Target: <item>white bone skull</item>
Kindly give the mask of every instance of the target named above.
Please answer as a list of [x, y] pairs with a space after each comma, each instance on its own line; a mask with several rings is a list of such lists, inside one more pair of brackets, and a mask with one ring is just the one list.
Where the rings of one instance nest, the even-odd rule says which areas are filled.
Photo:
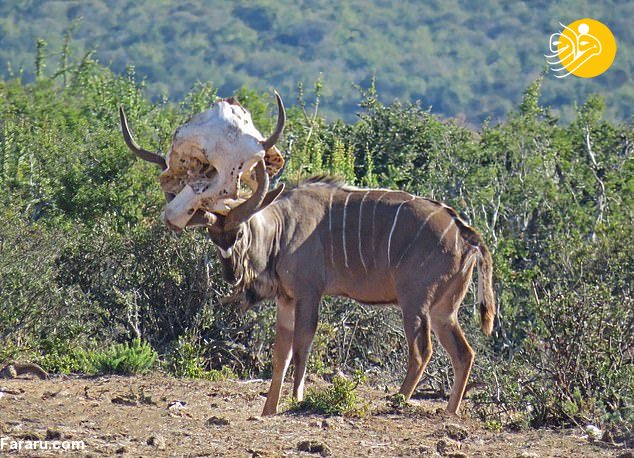
[[176, 130], [169, 153], [164, 161], [160, 156], [141, 149], [132, 139], [122, 109], [120, 114], [124, 137], [131, 150], [144, 159], [157, 163], [164, 169], [159, 178], [160, 184], [169, 199], [161, 218], [169, 225], [184, 228], [195, 212], [200, 209], [210, 212], [224, 214], [244, 201], [244, 196], [239, 195], [241, 180], [254, 192], [257, 183], [251, 178], [251, 169], [260, 160], [265, 160], [269, 176], [276, 174], [282, 166], [284, 161], [279, 151], [274, 145], [282, 131], [285, 119], [284, 109], [280, 96], [276, 93], [278, 105], [278, 120], [276, 131], [266, 140], [253, 124], [250, 113], [232, 98], [219, 100], [208, 110], [196, 115]]

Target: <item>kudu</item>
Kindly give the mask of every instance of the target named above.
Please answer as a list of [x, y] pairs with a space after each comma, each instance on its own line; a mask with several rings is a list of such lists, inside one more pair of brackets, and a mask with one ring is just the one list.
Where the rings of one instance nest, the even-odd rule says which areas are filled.
[[[247, 308], [264, 299], [275, 299], [277, 306], [276, 334], [274, 348], [272, 380], [262, 415], [276, 414], [284, 377], [292, 357], [294, 369], [293, 397], [303, 400], [306, 365], [317, 326], [320, 300], [325, 295], [348, 297], [366, 304], [398, 304], [401, 309], [409, 353], [407, 373], [399, 392], [406, 398], [410, 398], [432, 354], [431, 330], [450, 355], [454, 371], [454, 382], [447, 409], [451, 413], [458, 413], [474, 358], [474, 352], [465, 338], [457, 319], [458, 310], [470, 284], [474, 267], [478, 267], [478, 290], [482, 330], [488, 336], [492, 332], [495, 308], [492, 280], [492, 258], [480, 235], [459, 218], [453, 209], [441, 203], [399, 191], [350, 187], [329, 178], [313, 178], [282, 194], [283, 186], [268, 192], [269, 180], [261, 160], [255, 167], [257, 189], [247, 201], [224, 216], [198, 210], [193, 215], [187, 226], [204, 225], [220, 252], [225, 278], [235, 284]], [[147, 160], [147, 152], [137, 147], [131, 137], [121, 111], [124, 137], [134, 153]]]

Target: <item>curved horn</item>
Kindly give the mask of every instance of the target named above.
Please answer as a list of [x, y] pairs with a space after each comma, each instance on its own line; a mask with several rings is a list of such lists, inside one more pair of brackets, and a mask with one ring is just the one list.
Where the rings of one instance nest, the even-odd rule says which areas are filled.
[[168, 167], [164, 158], [157, 154], [141, 148], [134, 140], [129, 130], [127, 119], [122, 106], [120, 106], [119, 109], [120, 121], [123, 137], [129, 149], [136, 155], [142, 159], [157, 164], [164, 170]]
[[230, 211], [227, 217], [225, 225], [226, 229], [234, 228], [246, 221], [254, 214], [258, 211], [264, 200], [269, 186], [269, 180], [263, 159], [257, 162], [255, 167], [256, 179], [258, 186], [256, 190], [249, 199], [234, 209]]
[[217, 221], [218, 217], [212, 213], [201, 210], [197, 210], [190, 220], [187, 223], [186, 227], [195, 226], [210, 226], [214, 225]]
[[275, 130], [267, 140], [260, 141], [265, 151], [274, 146], [278, 140], [283, 131], [286, 119], [285, 111], [283, 103], [281, 98], [278, 92], [274, 90], [276, 98], [278, 107], [278, 115], [277, 124]]

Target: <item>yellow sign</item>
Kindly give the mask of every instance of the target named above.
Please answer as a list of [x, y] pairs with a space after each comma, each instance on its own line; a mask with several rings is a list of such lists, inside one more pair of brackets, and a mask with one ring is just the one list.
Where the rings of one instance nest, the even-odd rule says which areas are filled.
[[585, 18], [573, 22], [567, 26], [560, 23], [563, 30], [551, 35], [549, 42], [550, 54], [546, 55], [547, 61], [557, 78], [563, 78], [572, 74], [578, 77], [591, 78], [604, 73], [612, 64], [616, 55], [617, 47], [615, 39], [610, 29], [602, 23], [593, 19]]

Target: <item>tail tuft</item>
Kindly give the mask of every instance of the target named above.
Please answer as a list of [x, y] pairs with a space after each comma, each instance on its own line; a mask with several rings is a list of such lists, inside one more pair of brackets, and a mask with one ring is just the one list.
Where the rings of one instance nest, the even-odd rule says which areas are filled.
[[480, 254], [478, 261], [478, 299], [480, 303], [481, 324], [481, 328], [484, 334], [488, 336], [492, 334], [496, 309], [493, 287], [493, 263], [491, 255], [487, 247], [482, 243], [479, 244]]

